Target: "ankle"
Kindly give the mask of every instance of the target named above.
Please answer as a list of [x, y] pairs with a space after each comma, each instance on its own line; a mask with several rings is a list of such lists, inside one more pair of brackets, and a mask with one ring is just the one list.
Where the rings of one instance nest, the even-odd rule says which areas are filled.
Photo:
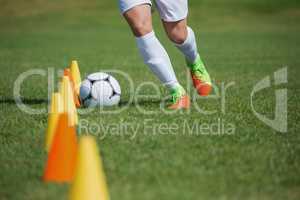
[[187, 60], [187, 65], [190, 70], [194, 72], [197, 71], [205, 69], [205, 66], [201, 59], [199, 55], [198, 55], [196, 59], [193, 63], [189, 63]]
[[186, 92], [184, 88], [179, 84], [178, 85], [170, 90], [171, 95], [172, 94], [176, 94], [181, 96], [185, 94], [186, 94]]
[[191, 60], [187, 58], [186, 57], [186, 62], [189, 67], [195, 65], [200, 61], [201, 61], [200, 56], [198, 53], [197, 56], [195, 59]]

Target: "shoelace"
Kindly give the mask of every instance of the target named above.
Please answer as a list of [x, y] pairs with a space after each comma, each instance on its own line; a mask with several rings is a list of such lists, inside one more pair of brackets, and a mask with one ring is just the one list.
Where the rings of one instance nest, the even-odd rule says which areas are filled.
[[176, 103], [181, 96], [179, 92], [174, 92], [170, 95], [172, 96], [171, 102], [172, 100], [172, 103]]
[[205, 71], [205, 69], [201, 66], [200, 65], [202, 64], [197, 63], [199, 64], [195, 64], [192, 68], [193, 69], [191, 69], [193, 73], [201, 73], [198, 75], [203, 75]]
[[204, 68], [199, 66], [196, 66], [195, 69], [192, 70], [194, 74], [195, 73], [200, 72], [202, 74], [204, 74]]

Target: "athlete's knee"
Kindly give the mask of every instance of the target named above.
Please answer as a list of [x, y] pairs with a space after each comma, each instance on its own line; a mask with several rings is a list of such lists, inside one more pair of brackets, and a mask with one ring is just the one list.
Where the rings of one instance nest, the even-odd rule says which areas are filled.
[[135, 23], [131, 26], [133, 32], [136, 37], [140, 37], [145, 35], [151, 32], [152, 30], [151, 20], [150, 22], [146, 20], [142, 20], [140, 21], [139, 21]]
[[169, 39], [173, 42], [177, 44], [183, 44], [187, 37], [187, 32], [186, 27], [174, 27], [173, 29], [169, 30], [168, 30], [167, 34]]
[[181, 44], [184, 43], [187, 37], [187, 24], [186, 19], [183, 20], [175, 22], [163, 22], [164, 27], [169, 39], [175, 43], [177, 44]]
[[140, 37], [152, 31], [152, 24], [151, 13], [151, 9], [149, 5], [143, 5], [136, 6], [123, 14], [125, 18], [130, 26], [133, 33], [136, 37]]

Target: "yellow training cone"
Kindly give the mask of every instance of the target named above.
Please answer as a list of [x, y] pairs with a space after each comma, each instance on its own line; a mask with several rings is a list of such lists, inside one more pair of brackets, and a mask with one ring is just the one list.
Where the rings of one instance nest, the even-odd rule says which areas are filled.
[[79, 145], [77, 161], [76, 165], [74, 181], [71, 188], [69, 199], [72, 200], [109, 200], [109, 195], [107, 187], [106, 180], [104, 173], [101, 159], [98, 153], [98, 149], [95, 141], [92, 136], [82, 136], [79, 142]]
[[63, 104], [62, 99], [60, 93], [53, 93], [51, 99], [50, 111], [48, 115], [48, 124], [46, 132], [45, 150], [48, 152], [50, 149], [53, 139], [56, 127], [57, 127], [57, 123], [59, 114], [63, 112]]
[[71, 63], [70, 67], [71, 75], [73, 79], [74, 83], [74, 88], [77, 94], [78, 96], [79, 94], [80, 86], [81, 82], [81, 78], [80, 71], [78, 66], [78, 62], [75, 60], [74, 59]]
[[68, 125], [72, 126], [78, 124], [78, 118], [77, 111], [75, 106], [73, 93], [72, 90], [71, 83], [68, 76], [63, 76], [60, 86], [60, 88], [59, 92], [61, 93], [63, 104], [64, 112], [66, 112], [69, 114], [70, 124]]

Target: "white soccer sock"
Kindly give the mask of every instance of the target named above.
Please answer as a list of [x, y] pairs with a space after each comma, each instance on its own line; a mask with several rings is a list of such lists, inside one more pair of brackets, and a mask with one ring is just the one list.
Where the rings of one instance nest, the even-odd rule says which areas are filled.
[[196, 45], [195, 35], [193, 31], [190, 27], [187, 27], [187, 37], [185, 41], [181, 44], [176, 44], [175, 42], [176, 47], [184, 54], [186, 58], [189, 63], [194, 63], [196, 61], [198, 54], [197, 43]]
[[155, 35], [153, 31], [141, 37], [136, 37], [137, 45], [145, 63], [149, 66], [152, 71], [168, 89], [173, 89], [179, 86], [179, 84], [176, 77], [169, 57], [166, 51], [159, 41]]

